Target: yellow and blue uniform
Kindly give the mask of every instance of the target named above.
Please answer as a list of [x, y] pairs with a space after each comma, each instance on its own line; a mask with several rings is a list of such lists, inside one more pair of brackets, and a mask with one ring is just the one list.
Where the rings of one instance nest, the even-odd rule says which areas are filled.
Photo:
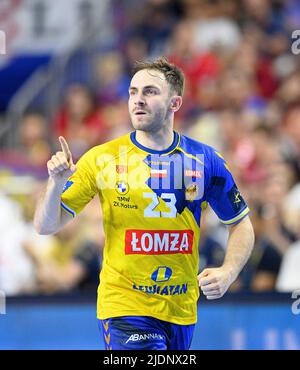
[[99, 321], [99, 328], [102, 333], [106, 350], [137, 350], [141, 349], [146, 350], [186, 350], [190, 348], [194, 330], [195, 324], [187, 325], [180, 325], [163, 321], [152, 317], [144, 316], [122, 316]]
[[97, 316], [101, 321], [122, 316], [146, 316], [178, 325], [193, 325], [197, 320], [197, 301], [199, 294], [197, 275], [199, 266], [198, 245], [200, 234], [200, 222], [201, 216], [208, 202], [223, 224], [230, 225], [239, 222], [248, 214], [249, 210], [238, 189], [223, 157], [211, 147], [174, 132], [174, 139], [172, 145], [164, 151], [157, 151], [146, 148], [137, 142], [134, 131], [124, 136], [93, 148], [83, 155], [77, 164], [77, 170], [68, 180], [61, 198], [61, 205], [64, 210], [75, 217], [95, 195], [99, 196], [103, 211], [104, 229], [106, 237], [98, 293]]

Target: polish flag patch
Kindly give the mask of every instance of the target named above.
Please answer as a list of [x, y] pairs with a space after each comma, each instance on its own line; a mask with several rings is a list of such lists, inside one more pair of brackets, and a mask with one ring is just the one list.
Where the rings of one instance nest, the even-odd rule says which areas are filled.
[[167, 170], [165, 169], [151, 169], [150, 172], [151, 177], [156, 178], [163, 178], [167, 177]]

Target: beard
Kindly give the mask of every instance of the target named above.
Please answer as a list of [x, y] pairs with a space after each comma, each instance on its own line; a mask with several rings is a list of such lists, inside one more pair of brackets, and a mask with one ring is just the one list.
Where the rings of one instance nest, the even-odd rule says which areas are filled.
[[137, 116], [133, 114], [131, 115], [131, 119], [132, 125], [135, 130], [139, 130], [147, 132], [155, 132], [161, 129], [165, 124], [167, 117], [167, 113], [163, 108], [155, 113], [155, 115], [150, 114], [152, 113], [148, 113], [145, 115]]

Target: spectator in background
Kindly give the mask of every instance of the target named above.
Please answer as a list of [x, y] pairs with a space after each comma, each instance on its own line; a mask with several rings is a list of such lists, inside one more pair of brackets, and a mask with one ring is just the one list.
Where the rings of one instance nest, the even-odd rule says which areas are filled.
[[220, 53], [230, 53], [236, 49], [240, 41], [240, 31], [237, 25], [232, 18], [238, 11], [237, 3], [233, 1], [214, 1], [214, 2], [206, 0], [184, 0], [185, 12], [186, 17], [194, 22], [195, 28], [193, 37], [197, 51], [208, 52], [218, 49]]
[[289, 34], [286, 33], [283, 15], [283, 4], [278, 3], [274, 6], [269, 0], [244, 0], [243, 5], [244, 11], [247, 16], [244, 20], [244, 30], [250, 33], [252, 32], [260, 35], [260, 45], [264, 47], [264, 52], [273, 58], [274, 58], [285, 52], [289, 47]]
[[133, 28], [131, 25], [131, 34], [136, 35], [143, 35], [143, 37], [146, 41], [148, 46], [148, 55], [154, 58], [164, 53], [168, 41], [178, 17], [178, 15], [181, 11], [180, 1], [174, 0], [148, 0], [143, 9]]
[[254, 109], [258, 109], [264, 106], [264, 100], [258, 95], [257, 90], [256, 82], [251, 76], [240, 70], [231, 68], [225, 71], [220, 82], [220, 93], [222, 97], [220, 101], [221, 107], [235, 109], [235, 110], [251, 108]]
[[125, 134], [133, 130], [130, 125], [130, 121], [128, 111], [128, 106], [126, 101], [117, 101], [119, 102], [108, 104], [102, 108], [102, 114], [103, 118], [107, 124], [108, 132], [107, 140], [115, 139], [117, 135]]
[[259, 193], [257, 196], [260, 200], [262, 205], [262, 214], [264, 221], [264, 233], [273, 244], [278, 252], [282, 255], [285, 253], [291, 243], [292, 242], [296, 241], [296, 236], [287, 226], [285, 218], [284, 206], [291, 186], [291, 180], [290, 169], [288, 165], [284, 163], [277, 163], [272, 166], [268, 177], [263, 183]]
[[123, 58], [121, 54], [117, 51], [113, 51], [99, 56], [96, 61], [96, 65], [95, 67], [96, 71], [97, 85], [97, 98], [98, 104], [102, 107], [111, 104], [127, 99], [128, 94], [129, 78], [125, 73], [125, 68]]
[[232, 55], [230, 62], [233, 69], [248, 76], [248, 78], [254, 81], [255, 89], [258, 95], [267, 98], [271, 98], [275, 92], [278, 86], [278, 82], [274, 70], [272, 59], [262, 54], [253, 40], [248, 35], [244, 35], [236, 51]]
[[25, 246], [25, 250], [31, 258], [34, 265], [38, 292], [44, 294], [52, 294], [60, 292], [70, 291], [95, 289], [99, 283], [99, 274], [101, 267], [102, 255], [102, 251], [104, 244], [104, 234], [98, 223], [99, 218], [98, 213], [98, 207], [96, 203], [92, 202], [82, 215], [81, 222], [82, 226], [78, 229], [78, 222], [75, 220], [62, 230], [55, 235], [56, 243], [46, 249], [41, 250], [38, 246], [27, 242]]
[[[209, 215], [203, 218], [201, 222], [201, 235], [199, 245], [199, 249], [200, 265], [199, 272], [206, 268], [221, 266], [225, 256], [225, 252], [226, 244], [224, 241], [228, 238], [227, 229], [218, 227], [218, 223], [214, 222], [217, 219], [210, 208], [204, 212], [209, 212]], [[214, 221], [212, 223], [210, 218]]]
[[300, 245], [300, 206], [295, 214], [294, 212], [294, 224], [296, 227], [298, 240], [294, 243], [290, 245], [283, 258], [279, 273], [276, 284], [276, 289], [281, 292], [290, 292], [300, 289]]
[[124, 51], [123, 49], [124, 57], [124, 69], [127, 76], [130, 76], [131, 74], [132, 69], [136, 60], [143, 60], [147, 59], [147, 44], [145, 39], [141, 36], [137, 35], [133, 35], [128, 38], [125, 42]]
[[26, 225], [22, 217], [22, 210], [20, 205], [10, 197], [1, 193], [0, 194], [0, 290], [5, 292], [6, 295], [10, 296], [36, 292], [35, 287], [34, 269], [30, 260], [23, 249], [23, 241], [28, 237]]
[[253, 223], [255, 235], [255, 244], [252, 255], [250, 259], [241, 274], [238, 283], [239, 290], [249, 290], [257, 292], [268, 291], [274, 290], [275, 285], [278, 272], [280, 268], [282, 255], [277, 250], [277, 249], [264, 233], [265, 221], [261, 205], [254, 205], [253, 203], [251, 207], [252, 215], [251, 219]]
[[37, 284], [35, 267], [27, 251], [27, 247], [37, 250], [42, 254], [58, 245], [56, 236], [42, 236], [37, 234], [33, 227], [32, 223], [34, 208], [40, 188], [40, 183], [34, 182], [29, 182], [22, 184], [21, 178], [15, 180], [11, 176], [7, 191], [12, 191], [11, 195], [0, 194], [0, 289], [4, 291], [7, 295], [14, 295], [35, 294], [39, 293], [38, 284]]
[[57, 114], [54, 120], [54, 133], [55, 137], [62, 135], [67, 138], [75, 158], [79, 158], [86, 150], [95, 145], [103, 142], [107, 133], [105, 124], [97, 107], [95, 98], [90, 90], [86, 86], [80, 85], [71, 85], [68, 89], [65, 95], [65, 102]]
[[[169, 48], [169, 60], [184, 71], [186, 78], [186, 88], [185, 95], [186, 103], [184, 106], [184, 110], [182, 114], [186, 115], [188, 108], [195, 109], [199, 90], [202, 82], [207, 84], [207, 81], [214, 80], [218, 77], [220, 70], [220, 66], [218, 58], [212, 52], [200, 52], [195, 49], [194, 41], [191, 36], [194, 30], [194, 25], [191, 21], [183, 20], [177, 24], [174, 30]], [[201, 100], [199, 103], [201, 108]]]
[[41, 167], [45, 165], [51, 153], [51, 148], [49, 138], [47, 122], [44, 116], [38, 113], [28, 113], [23, 119], [20, 125], [20, 151], [24, 159], [25, 156], [27, 162], [39, 167]]
[[300, 25], [300, 5], [298, 0], [288, 0], [282, 2], [283, 10], [283, 16], [284, 28], [289, 35], [293, 30], [298, 29], [299, 29]]
[[19, 145], [17, 149], [12, 149], [1, 152], [0, 169], [1, 173], [1, 167], [11, 170], [11, 174], [23, 174], [32, 175], [40, 178], [44, 178], [47, 176], [47, 172], [44, 167], [51, 153], [51, 145], [47, 126], [47, 122], [45, 118], [42, 114], [35, 112], [28, 112], [23, 117], [19, 125]]
[[285, 209], [288, 195], [294, 181], [294, 175], [292, 169], [287, 163], [274, 161], [274, 163], [268, 162], [267, 168], [268, 170], [268, 175], [262, 183], [258, 191], [254, 194], [258, 202], [254, 208], [253, 217], [255, 221], [256, 241], [256, 246], [253, 258], [249, 263], [250, 269], [253, 269], [252, 274], [253, 274], [250, 287], [255, 291], [268, 290], [274, 290], [278, 273], [281, 265], [282, 260], [290, 248], [290, 245], [296, 241], [298, 236], [290, 226], [287, 221]]
[[276, 285], [276, 288], [278, 291], [287, 292], [293, 291], [300, 288], [300, 217], [300, 182], [294, 185], [285, 199], [284, 204], [284, 211], [285, 219], [286, 223], [290, 229], [294, 232], [297, 237], [297, 241], [291, 244], [284, 255]]
[[286, 108], [293, 107], [293, 105], [298, 104], [299, 104], [300, 100], [300, 85], [299, 87], [300, 79], [300, 72], [297, 70], [287, 76], [287, 78], [283, 80], [281, 85], [279, 89], [278, 90], [277, 96], [278, 98], [284, 106]]
[[[130, 130], [127, 108], [128, 81], [133, 62], [160, 54], [166, 55], [184, 70], [187, 81], [185, 101], [175, 125], [189, 136], [213, 146], [223, 154], [243, 193], [253, 204], [252, 216], [256, 225], [257, 242], [253, 257], [245, 271], [244, 279], [233, 288], [238, 289], [272, 290], [275, 286], [276, 276], [282, 260], [297, 260], [296, 254], [292, 254], [295, 239], [299, 239], [298, 209], [300, 172], [300, 58], [290, 52], [291, 31], [300, 28], [300, 2], [295, 0], [278, 1], [258, 0], [214, 0], [114, 0], [113, 5], [113, 27], [115, 31], [115, 41], [92, 60], [96, 93], [95, 97], [85, 85], [72, 85], [66, 92], [65, 101], [55, 119], [55, 137], [64, 134], [77, 158], [90, 147], [124, 134]], [[0, 172], [10, 170], [20, 176], [25, 173], [41, 177], [38, 168], [50, 157], [49, 134], [46, 129], [47, 123], [41, 114], [31, 113], [25, 116], [21, 123], [19, 148], [12, 157], [2, 152], [0, 160]], [[217, 264], [224, 247], [219, 240], [226, 237], [218, 223], [209, 224], [200, 248], [203, 265]], [[50, 274], [35, 261], [38, 273], [41, 285], [46, 286], [54, 270], [58, 277], [62, 267], [58, 264]], [[11, 241], [18, 248], [6, 249], [12, 256], [21, 245], [12, 240], [16, 237], [9, 227], [2, 229], [1, 237]], [[75, 250], [65, 266], [68, 276], [72, 277], [72, 264], [78, 262]], [[55, 248], [49, 246], [53, 241], [46, 242], [30, 239], [32, 244], [43, 250]], [[287, 277], [290, 262], [282, 262], [282, 274]], [[277, 289], [287, 289], [284, 280], [280, 277]], [[95, 245], [88, 240], [83, 240], [82, 251], [89, 250], [85, 245]], [[83, 271], [88, 264], [84, 262], [77, 271]], [[15, 221], [18, 228], [22, 224], [18, 216]], [[62, 288], [58, 280], [55, 292]], [[288, 279], [298, 274], [290, 272]]]
[[293, 163], [294, 168], [296, 171], [297, 180], [300, 181], [300, 95], [299, 98], [299, 103], [294, 105], [290, 106], [287, 111], [282, 124], [282, 128], [281, 132], [283, 136], [282, 140], [285, 147], [287, 156], [291, 163]]

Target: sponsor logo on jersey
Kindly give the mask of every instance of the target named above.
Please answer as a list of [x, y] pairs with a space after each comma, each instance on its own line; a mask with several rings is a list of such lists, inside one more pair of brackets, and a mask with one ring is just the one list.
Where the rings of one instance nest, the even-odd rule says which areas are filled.
[[[164, 161], [150, 160], [152, 159], [148, 160], [147, 159], [143, 161], [145, 162], [145, 163], [150, 166], [152, 165], [155, 166], [170, 166], [170, 161]], [[151, 154], [150, 157], [152, 157]]]
[[63, 193], [70, 187], [71, 187], [74, 182], [72, 181], [67, 181], [65, 185], [64, 184]]
[[151, 279], [156, 282], [164, 282], [169, 280], [172, 275], [172, 269], [166, 266], [161, 266], [153, 272], [151, 276]]
[[127, 194], [129, 190], [129, 186], [127, 182], [123, 181], [118, 181], [116, 184], [115, 189], [119, 194], [123, 195]]
[[179, 295], [186, 294], [188, 289], [188, 285], [189, 284], [185, 283], [184, 284], [170, 285], [166, 285], [160, 286], [155, 284], [155, 285], [146, 286], [144, 285], [139, 285], [133, 284], [133, 288], [134, 290], [138, 290], [144, 292], [148, 294], [171, 295]]
[[128, 229], [125, 234], [125, 254], [144, 254], [149, 255], [172, 254], [192, 254], [192, 250], [194, 233], [192, 230], [144, 230]]
[[187, 201], [194, 201], [198, 194], [198, 186], [195, 184], [193, 184], [186, 188], [185, 193], [185, 197]]
[[240, 212], [242, 209], [246, 207], [246, 204], [235, 183], [232, 188], [227, 193], [227, 195], [232, 205], [232, 209], [236, 212]]
[[234, 204], [236, 204], [242, 201], [241, 200], [239, 197], [240, 197], [240, 193], [238, 192], [234, 194]]
[[133, 334], [127, 339], [126, 343], [131, 342], [129, 341], [135, 342], [139, 341], [152, 340], [164, 340], [166, 339], [164, 335], [157, 333], [150, 333], [140, 334], [136, 333], [138, 334]]
[[187, 169], [184, 171], [184, 175], [189, 177], [202, 178], [203, 176], [203, 172], [198, 170], [195, 170]]

